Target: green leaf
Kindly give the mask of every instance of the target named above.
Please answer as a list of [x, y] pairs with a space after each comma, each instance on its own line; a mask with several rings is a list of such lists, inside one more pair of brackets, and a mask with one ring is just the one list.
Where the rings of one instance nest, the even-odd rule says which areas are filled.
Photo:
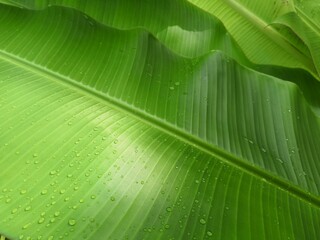
[[61, 6], [73, 8], [79, 10], [99, 22], [105, 25], [120, 29], [130, 29], [138, 27], [146, 28], [150, 32], [161, 42], [174, 52], [187, 57], [197, 57], [206, 54], [212, 50], [221, 50], [238, 60], [248, 64], [248, 61], [240, 49], [236, 47], [236, 44], [230, 36], [221, 22], [216, 18], [202, 11], [191, 4], [186, 2], [172, 1], [168, 0], [162, 1], [144, 1], [142, 5], [141, 0], [133, 0], [103, 1], [99, 0], [81, 1], [70, 0], [66, 1], [58, 1], [54, 0], [42, 1], [25, 1], [21, 0], [5, 1], [1, 0], [1, 2], [35, 10], [43, 9], [49, 6]]
[[[33, 11], [1, 5], [0, 14], [0, 166], [4, 166], [0, 174], [0, 232], [13, 239], [23, 238], [68, 239], [88, 238], [93, 239], [211, 239], [316, 239], [320, 236], [319, 151], [320, 132], [316, 91], [313, 85], [294, 84], [244, 67], [219, 50], [194, 58], [187, 58], [173, 52], [152, 35], [142, 29], [120, 30], [108, 27], [75, 10], [61, 7], [50, 7], [41, 11]], [[297, 78], [293, 70], [287, 78]], [[319, 84], [310, 78], [310, 84]]]
[[[257, 61], [249, 57], [249, 60], [231, 37], [229, 33], [221, 22], [214, 16], [204, 12], [192, 4], [185, 1], [177, 1], [165, 0], [158, 2], [146, 1], [142, 5], [140, 0], [132, 0], [128, 2], [127, 0], [111, 1], [91, 0], [89, 4], [85, 0], [80, 3], [77, 1], [58, 1], [54, 0], [42, 1], [34, 1], [12, 0], [4, 3], [14, 5], [30, 9], [43, 9], [49, 6], [61, 6], [73, 8], [80, 10], [97, 21], [105, 25], [121, 29], [131, 29], [137, 27], [143, 27], [157, 37], [158, 40], [175, 53], [188, 57], [198, 57], [208, 53], [213, 50], [220, 50], [236, 60], [240, 63], [255, 70], [275, 76], [290, 81], [296, 82], [292, 77], [288, 78], [287, 76], [292, 74], [292, 70], [286, 70], [282, 68], [281, 72], [287, 72], [282, 74], [278, 71], [265, 65], [274, 64], [278, 64], [274, 61], [279, 61], [279, 55], [283, 59], [280, 65], [292, 68], [296, 66], [303, 68], [303, 59], [307, 59], [311, 64], [313, 69], [315, 64], [310, 62], [313, 60], [308, 48], [303, 41], [289, 30], [289, 34], [282, 30], [285, 26], [281, 25], [281, 30], [271, 29], [271, 26], [275, 26], [273, 19], [286, 13], [292, 11], [292, 4], [288, 5], [284, 4], [280, 1], [270, 4], [266, 1], [266, 7], [255, 9], [264, 21], [269, 21], [268, 30], [264, 33], [269, 35], [261, 41], [267, 41], [269, 37], [273, 38], [266, 44], [257, 44], [252, 42], [247, 45], [251, 48], [256, 47], [255, 54], [259, 54], [260, 49], [270, 45], [270, 48], [266, 49], [262, 58]], [[235, 21], [234, 27], [237, 29], [243, 27], [242, 22]], [[299, 59], [294, 60], [294, 65], [290, 64], [291, 57], [287, 54], [295, 55]], [[254, 26], [250, 26], [253, 28], [250, 34], [243, 34], [244, 39], [257, 31]], [[274, 10], [273, 18], [270, 18], [269, 10]], [[299, 78], [309, 79], [311, 77], [304, 75]], [[241, 45], [246, 52], [248, 47]], [[312, 71], [315, 77], [319, 79], [318, 75]], [[228, 6], [226, 9], [222, 8], [224, 12], [228, 11]], [[271, 7], [268, 11], [264, 10]], [[288, 49], [293, 51], [287, 52]], [[281, 42], [273, 42], [277, 40]]]
[[308, 70], [319, 78], [319, 73], [316, 69], [319, 64], [317, 59], [314, 63], [309, 53], [301, 50], [300, 41], [298, 46], [291, 44], [294, 40], [286, 38], [290, 35], [284, 35], [272, 26], [273, 21], [286, 13], [295, 11], [295, 6], [292, 0], [287, 1], [279, 0], [272, 1], [258, 0], [254, 1], [248, 0], [241, 0], [237, 1], [231, 0], [190, 0], [188, 1], [216, 16], [220, 19], [251, 61], [258, 64], [269, 64], [290, 67], [301, 67]]
[[307, 45], [310, 51], [312, 57], [315, 64], [314, 64], [319, 74], [320, 72], [320, 26], [315, 26], [302, 19], [296, 14], [291, 12], [284, 15], [283, 15], [274, 21], [274, 23], [282, 24], [283, 25], [288, 27], [292, 29], [297, 36], [302, 40], [305, 45]]

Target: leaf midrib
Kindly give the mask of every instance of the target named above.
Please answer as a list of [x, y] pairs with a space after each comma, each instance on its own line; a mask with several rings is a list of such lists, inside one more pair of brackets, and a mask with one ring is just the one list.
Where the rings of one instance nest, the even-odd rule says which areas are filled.
[[242, 170], [244, 172], [257, 178], [260, 178], [300, 199], [317, 207], [320, 207], [320, 198], [310, 193], [308, 193], [296, 185], [292, 184], [277, 176], [273, 175], [266, 171], [256, 166], [250, 164], [244, 160], [221, 149], [216, 146], [210, 144], [197, 137], [171, 125], [163, 120], [149, 114], [139, 109], [135, 108], [131, 105], [116, 98], [112, 97], [107, 94], [85, 85], [65, 76], [36, 64], [4, 51], [0, 49], [0, 58], [15, 65], [62, 85], [66, 86], [82, 94], [87, 95], [96, 100], [101, 101], [115, 109], [131, 116], [146, 124], [151, 126], [200, 150], [232, 166]]

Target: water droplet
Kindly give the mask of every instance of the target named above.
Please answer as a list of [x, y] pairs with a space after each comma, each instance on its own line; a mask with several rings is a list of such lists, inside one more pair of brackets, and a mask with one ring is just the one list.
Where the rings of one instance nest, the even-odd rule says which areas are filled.
[[65, 193], [65, 189], [61, 189], [60, 192], [60, 194], [64, 194]]
[[282, 164], [284, 163], [283, 160], [279, 159], [281, 158], [276, 158], [276, 160]]
[[199, 180], [195, 180], [195, 183], [198, 184], [201, 182]]
[[266, 149], [262, 147], [261, 150], [262, 152], [266, 153], [268, 151]]
[[114, 144], [117, 144], [118, 143], [118, 139], [115, 139], [114, 142]]
[[50, 221], [50, 223], [54, 223], [55, 222], [55, 218], [51, 218]]
[[174, 87], [172, 86], [169, 87], [170, 90], [174, 90]]
[[27, 229], [31, 224], [32, 223], [28, 223], [26, 224], [21, 228], [23, 229]]
[[91, 199], [95, 199], [97, 197], [95, 195], [91, 195]]
[[175, 82], [175, 85], [178, 86], [180, 85], [180, 82]]
[[63, 200], [66, 202], [71, 198], [67, 197]]
[[26, 193], [27, 191], [24, 189], [20, 191], [21, 196], [22, 195]]
[[69, 225], [72, 226], [76, 225], [76, 220], [72, 219], [71, 218], [68, 222]]
[[167, 223], [164, 227], [166, 228], [164, 229], [167, 229], [171, 226], [168, 224]]
[[13, 214], [15, 214], [18, 210], [19, 209], [15, 208], [10, 212]]
[[33, 155], [34, 158], [38, 157], [38, 155], [39, 154], [35, 153]]
[[54, 238], [54, 236], [50, 236], [49, 235], [48, 240], [53, 240]]
[[211, 231], [207, 231], [207, 236], [211, 237], [213, 234]]
[[171, 207], [167, 207], [166, 210], [168, 212], [172, 212], [172, 208]]
[[46, 195], [48, 191], [46, 189], [41, 191], [41, 195]]
[[31, 206], [27, 206], [25, 209], [25, 211], [27, 211], [31, 210]]
[[84, 199], [80, 199], [79, 202], [80, 203], [84, 203]]
[[204, 225], [205, 223], [206, 225], [206, 220], [202, 218], [200, 219], [200, 223]]
[[41, 217], [38, 221], [39, 224], [42, 224], [45, 220], [45, 218]]
[[110, 199], [111, 201], [115, 201], [115, 197], [111, 196]]
[[55, 217], [58, 217], [60, 214], [59, 210], [58, 212], [57, 210], [54, 214]]

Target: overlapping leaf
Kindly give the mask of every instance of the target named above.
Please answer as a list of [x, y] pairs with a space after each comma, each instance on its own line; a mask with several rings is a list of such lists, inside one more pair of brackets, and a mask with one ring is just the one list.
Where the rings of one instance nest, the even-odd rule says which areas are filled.
[[[296, 7], [293, 1], [285, 1], [279, 0], [273, 1], [269, 0], [265, 1], [235, 0], [214, 1], [208, 0], [188, 0], [206, 11], [218, 17], [224, 24], [228, 30], [236, 40], [250, 60], [259, 64], [271, 64], [290, 67], [302, 67], [307, 69], [319, 78], [319, 63], [318, 52], [319, 40], [314, 38], [314, 34], [319, 35], [319, 30], [314, 31], [314, 27], [308, 28], [312, 25], [319, 29], [318, 21], [313, 19], [315, 12], [305, 11], [306, 16], [304, 19], [298, 10], [298, 14], [296, 14]], [[289, 35], [275, 29], [272, 24], [276, 20], [291, 12], [296, 18], [293, 22], [286, 20], [282, 22], [284, 26], [295, 27], [300, 27], [307, 18], [311, 24], [306, 28], [302, 29], [293, 29], [293, 31], [298, 30], [297, 35], [306, 34], [303, 32], [311, 32], [298, 41], [296, 41], [297, 36]], [[304, 49], [305, 43], [309, 48], [310, 53]], [[316, 4], [315, 1], [310, 0], [308, 5]]]

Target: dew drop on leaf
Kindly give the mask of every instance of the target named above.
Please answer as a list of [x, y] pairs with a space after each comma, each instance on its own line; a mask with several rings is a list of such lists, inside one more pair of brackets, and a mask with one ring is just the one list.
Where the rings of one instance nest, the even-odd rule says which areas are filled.
[[13, 214], [15, 214], [18, 210], [19, 209], [15, 208], [10, 212]]
[[38, 221], [39, 224], [42, 224], [45, 220], [42, 216]]
[[202, 218], [200, 219], [200, 223], [204, 225], [205, 223], [206, 225], [206, 220]]
[[27, 191], [23, 189], [23, 190], [20, 191], [21, 196], [22, 195], [26, 193]]
[[28, 228], [31, 224], [32, 223], [28, 223], [23, 226], [22, 227], [23, 230]]
[[31, 210], [31, 206], [27, 206], [25, 209], [25, 211], [27, 211]]
[[47, 194], [47, 190], [42, 190], [41, 193], [41, 195], [46, 195]]
[[72, 219], [71, 218], [68, 222], [69, 225], [72, 226], [76, 225], [76, 220]]

